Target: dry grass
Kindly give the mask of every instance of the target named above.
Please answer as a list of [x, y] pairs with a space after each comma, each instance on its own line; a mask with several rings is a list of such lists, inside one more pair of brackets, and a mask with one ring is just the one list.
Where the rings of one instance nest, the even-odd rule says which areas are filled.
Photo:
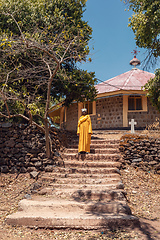
[[144, 134], [148, 136], [148, 137], [159, 138], [160, 138], [160, 119], [157, 117], [154, 123], [147, 126], [145, 130], [141, 132], [143, 133], [141, 134]]

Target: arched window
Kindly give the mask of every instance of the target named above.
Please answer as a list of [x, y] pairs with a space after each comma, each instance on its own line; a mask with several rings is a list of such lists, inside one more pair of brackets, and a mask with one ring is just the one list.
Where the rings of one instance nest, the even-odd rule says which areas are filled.
[[128, 98], [128, 110], [142, 110], [142, 97], [139, 95], [130, 95]]

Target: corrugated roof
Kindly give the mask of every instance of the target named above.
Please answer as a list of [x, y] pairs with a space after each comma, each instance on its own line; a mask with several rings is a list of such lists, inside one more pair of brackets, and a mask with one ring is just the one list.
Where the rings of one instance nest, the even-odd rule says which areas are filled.
[[112, 92], [122, 90], [141, 90], [141, 87], [145, 85], [150, 78], [154, 78], [155, 74], [151, 73], [142, 70], [136, 69], [138, 68], [133, 68], [133, 69], [129, 71], [112, 78], [108, 80], [98, 84], [95, 86], [98, 91], [98, 94]]

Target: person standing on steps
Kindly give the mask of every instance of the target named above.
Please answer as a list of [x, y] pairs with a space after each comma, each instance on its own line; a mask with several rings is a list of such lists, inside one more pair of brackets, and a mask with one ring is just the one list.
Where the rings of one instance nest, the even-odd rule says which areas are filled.
[[90, 117], [87, 113], [87, 109], [85, 108], [83, 108], [82, 111], [82, 116], [79, 118], [77, 130], [77, 135], [79, 135], [79, 139], [78, 154], [83, 153], [90, 153], [91, 136], [92, 132], [92, 126]]

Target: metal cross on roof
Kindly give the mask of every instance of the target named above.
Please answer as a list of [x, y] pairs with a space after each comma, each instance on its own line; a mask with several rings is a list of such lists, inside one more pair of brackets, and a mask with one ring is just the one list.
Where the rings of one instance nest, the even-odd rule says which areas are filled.
[[136, 56], [138, 52], [139, 52], [141, 51], [137, 51], [137, 46], [135, 50], [132, 51], [134, 52], [130, 52], [134, 54], [134, 58], [130, 61], [130, 65], [133, 65], [136, 70], [136, 66], [139, 65], [140, 65], [140, 60], [137, 59]]
[[139, 53], [137, 52], [141, 52], [137, 50], [137, 46], [136, 49], [132, 50], [134, 51], [130, 53], [133, 53], [134, 57], [137, 57], [135, 56]]

